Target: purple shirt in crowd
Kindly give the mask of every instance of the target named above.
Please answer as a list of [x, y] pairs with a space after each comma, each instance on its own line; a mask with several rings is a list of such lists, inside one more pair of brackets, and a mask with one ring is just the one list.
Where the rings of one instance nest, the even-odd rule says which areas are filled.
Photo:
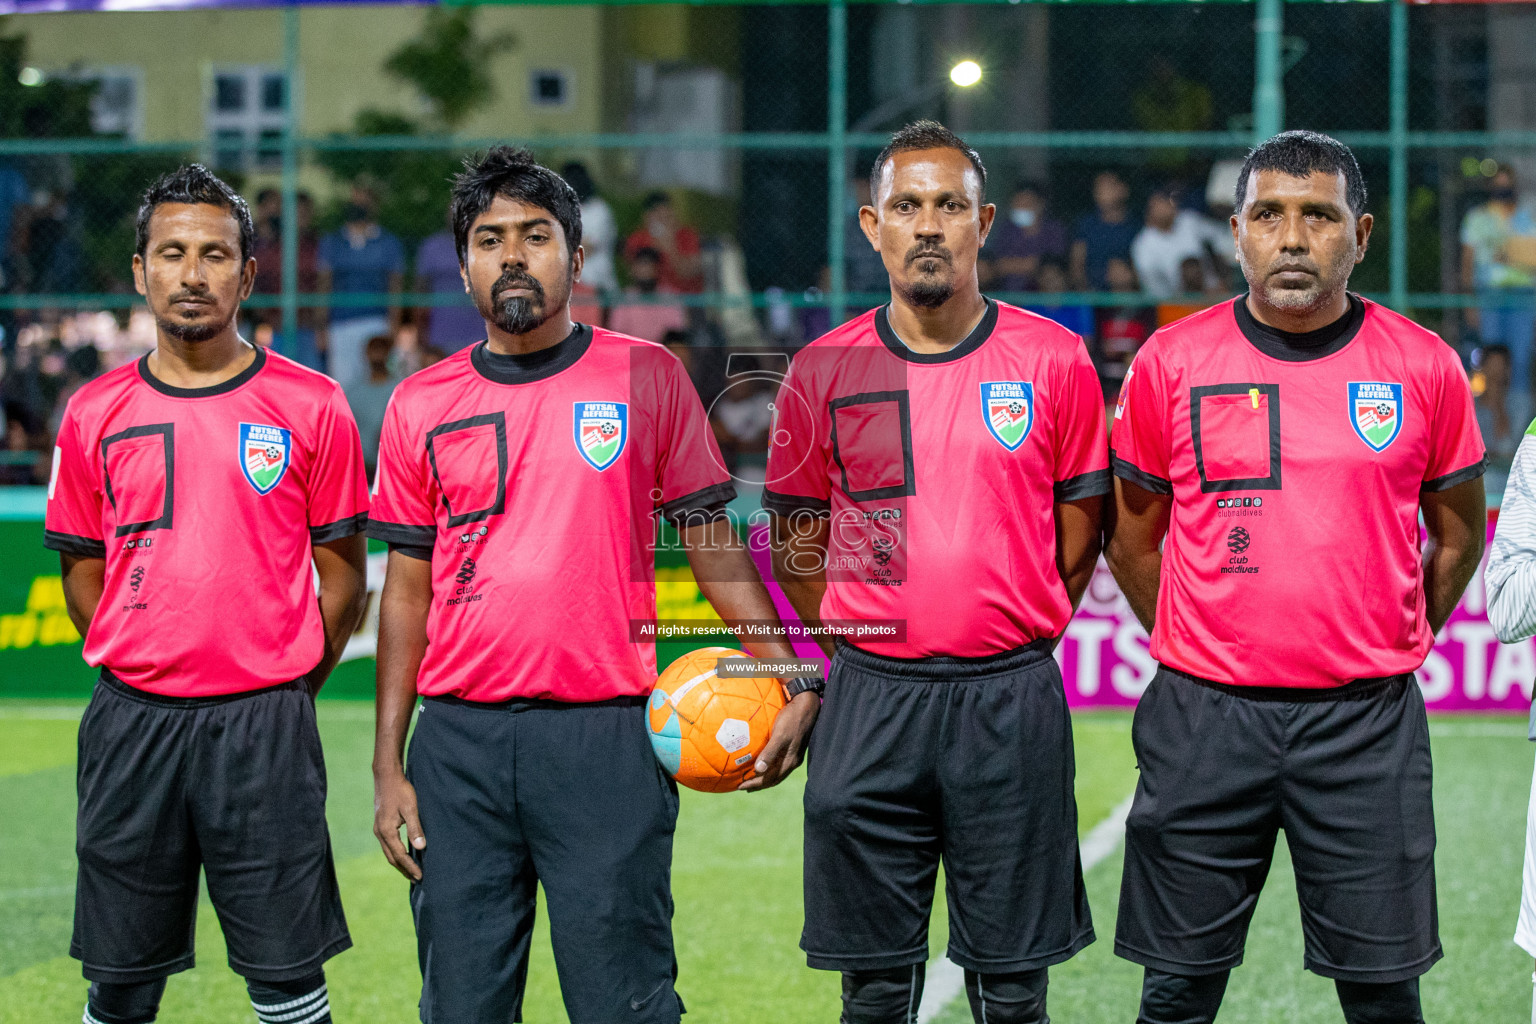
[[[1027, 232], [1007, 218], [1008, 211], [1002, 210], [995, 221], [982, 255], [986, 259], [1039, 257], [1045, 259], [1065, 260], [1068, 248], [1067, 234], [1064, 224], [1052, 218], [1044, 218], [1035, 231]], [[991, 290], [1002, 291], [1032, 291], [1036, 289], [1036, 282], [1033, 276], [1017, 275], [1004, 275], [996, 279]]]
[[425, 291], [435, 294], [456, 296], [454, 305], [432, 307], [427, 330], [421, 340], [433, 344], [450, 355], [485, 338], [485, 325], [464, 289], [454, 239], [451, 232], [444, 230], [426, 238], [418, 249], [416, 269]]

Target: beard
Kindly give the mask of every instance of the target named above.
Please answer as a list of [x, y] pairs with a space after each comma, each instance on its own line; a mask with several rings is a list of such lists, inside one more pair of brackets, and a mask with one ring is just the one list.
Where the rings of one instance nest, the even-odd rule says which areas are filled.
[[156, 318], [157, 327], [164, 334], [184, 342], [200, 342], [210, 340], [223, 332], [225, 326], [207, 322], [189, 323], [168, 318]]
[[[1325, 306], [1347, 287], [1349, 277], [1355, 264], [1356, 249], [1352, 246], [1338, 252], [1327, 266], [1320, 266], [1310, 260], [1277, 259], [1255, 280], [1249, 279], [1250, 289], [1259, 296], [1264, 303], [1274, 308], [1290, 312], [1303, 313]], [[1272, 282], [1278, 266], [1305, 268], [1312, 274], [1308, 283], [1301, 287], [1281, 287]], [[1246, 277], [1250, 268], [1238, 253]]]
[[[539, 281], [523, 271], [508, 270], [502, 274], [490, 291], [489, 301], [483, 304], [477, 300], [477, 308], [483, 318], [508, 334], [521, 335], [531, 332], [551, 318], [558, 306], [548, 302], [544, 288]], [[524, 296], [515, 296], [496, 301], [497, 293], [514, 286], [526, 288], [531, 294]]]
[[170, 297], [167, 303], [167, 312], [155, 315], [156, 325], [160, 332], [183, 342], [200, 342], [210, 340], [224, 331], [229, 325], [233, 318], [220, 323], [210, 320], [202, 320], [188, 321], [177, 317], [169, 309], [177, 302], [190, 298], [205, 298], [206, 294], [192, 293], [178, 293]]
[[899, 289], [905, 301], [914, 307], [929, 309], [940, 307], [954, 295], [954, 287], [952, 281], [938, 278], [926, 277]]
[[[953, 296], [955, 289], [953, 278], [951, 252], [942, 246], [918, 246], [912, 248], [905, 257], [905, 264], [909, 268], [922, 259], [938, 259], [944, 268], [931, 272], [918, 270], [912, 278], [898, 288], [906, 302], [918, 308], [936, 308], [943, 305]], [[946, 275], [943, 269], [947, 269], [951, 272]]]

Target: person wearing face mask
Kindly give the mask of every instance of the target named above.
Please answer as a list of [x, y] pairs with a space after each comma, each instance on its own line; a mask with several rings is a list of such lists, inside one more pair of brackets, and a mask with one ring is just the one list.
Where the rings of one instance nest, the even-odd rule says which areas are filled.
[[1461, 225], [1463, 290], [1478, 295], [1477, 307], [1467, 311], [1469, 323], [1484, 345], [1506, 345], [1511, 354], [1511, 392], [1526, 395], [1531, 389], [1533, 330], [1536, 326], [1536, 209], [1529, 200], [1521, 200], [1513, 170], [1503, 166], [1492, 176], [1488, 201], [1468, 211]]
[[1040, 290], [1038, 280], [1042, 260], [1065, 260], [1068, 246], [1065, 225], [1048, 215], [1043, 187], [1024, 181], [1014, 190], [1006, 216], [998, 219], [985, 247], [980, 267], [984, 281], [991, 290], [1004, 293]]

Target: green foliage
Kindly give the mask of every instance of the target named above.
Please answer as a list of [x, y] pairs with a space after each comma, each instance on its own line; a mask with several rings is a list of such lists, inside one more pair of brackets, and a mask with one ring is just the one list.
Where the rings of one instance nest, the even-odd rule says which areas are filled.
[[[488, 70], [491, 58], [514, 47], [516, 38], [505, 32], [482, 38], [474, 32], [475, 9], [430, 8], [425, 15], [421, 32], [385, 59], [384, 70], [413, 86], [432, 109], [431, 123], [421, 123], [401, 113], [368, 108], [356, 114], [352, 134], [365, 137], [418, 135], [427, 130], [453, 131], [471, 114], [495, 99], [495, 84]], [[366, 182], [374, 187], [380, 200], [379, 222], [411, 246], [445, 226], [449, 178], [460, 168], [461, 153], [415, 150], [375, 150], [371, 151], [321, 151], [316, 159], [342, 182]], [[321, 217], [322, 228], [339, 222], [339, 203]]]
[[[459, 168], [460, 156], [452, 151], [394, 150], [320, 151], [316, 159], [341, 181], [367, 183], [375, 188], [379, 201], [378, 221], [410, 246], [444, 227], [450, 178]], [[417, 125], [402, 115], [367, 109], [357, 115], [353, 131], [360, 136], [417, 135]], [[340, 221], [339, 202], [321, 216], [321, 228], [334, 227]]]
[[[131, 260], [135, 246], [135, 222], [141, 196], [151, 182], [191, 159], [191, 155], [157, 154], [78, 155], [74, 160], [77, 184], [71, 203], [82, 224], [82, 241], [89, 280], [81, 282], [81, 290], [126, 291], [132, 287]], [[241, 187], [239, 176], [223, 173], [222, 177], [237, 189]]]
[[488, 70], [491, 58], [512, 49], [517, 43], [511, 32], [501, 32], [485, 38], [477, 37], [474, 28], [476, 9], [469, 7], [452, 8], [434, 7], [428, 9], [420, 34], [397, 49], [382, 65], [388, 73], [412, 85], [432, 105], [436, 118], [444, 129], [455, 130], [475, 110], [487, 104], [495, 95], [495, 84]]
[[[51, 170], [54, 163], [69, 161], [75, 185], [69, 197], [70, 212], [78, 226], [78, 241], [84, 256], [85, 278], [78, 283], [78, 291], [120, 291], [131, 287], [130, 261], [134, 246], [134, 221], [141, 193], [153, 179], [176, 168], [189, 157], [161, 154], [115, 154], [103, 155], [21, 157], [17, 164], [29, 178], [62, 176]], [[98, 84], [50, 77], [31, 87], [20, 84], [21, 70], [27, 66], [28, 41], [25, 35], [0, 36], [0, 138], [70, 138], [95, 136], [91, 122], [90, 105]]]
[[96, 88], [95, 83], [48, 79], [37, 85], [25, 86], [19, 80], [23, 68], [27, 66], [27, 39], [24, 35], [0, 36], [0, 137], [9, 138], [70, 137], [91, 135], [90, 102]]

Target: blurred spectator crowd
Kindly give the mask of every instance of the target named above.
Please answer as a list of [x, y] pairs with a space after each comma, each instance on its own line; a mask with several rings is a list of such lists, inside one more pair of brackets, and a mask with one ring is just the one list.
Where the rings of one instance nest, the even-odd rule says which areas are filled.
[[[1085, 338], [1111, 407], [1134, 353], [1157, 328], [1244, 291], [1229, 226], [1238, 162], [1219, 161], [1204, 181], [1129, 182], [1118, 170], [1101, 170], [1085, 183], [1089, 204], [1073, 214], [1039, 181], [1020, 180], [991, 197], [999, 211], [978, 263], [983, 290], [1059, 322]], [[748, 264], [735, 238], [704, 233], [689, 222], [676, 196], [653, 191], [621, 219], [583, 164], [568, 163], [561, 170], [582, 200], [585, 270], [572, 302], [575, 319], [664, 344], [682, 360], [699, 388], [731, 470], [749, 478], [765, 461], [773, 385], [789, 354], [831, 327], [824, 298], [830, 273], [823, 267], [821, 286], [804, 291], [769, 286], [754, 296], [750, 281], [773, 277]], [[484, 326], [465, 293], [449, 224], [412, 247], [379, 223], [377, 191], [360, 180], [322, 218], [311, 194], [297, 194], [297, 292], [326, 298], [298, 306], [296, 336], [283, 336], [282, 195], [269, 187], [252, 196], [258, 270], [254, 297], [245, 310], [246, 334], [340, 380], [358, 419], [371, 466], [384, 409], [397, 380], [480, 340]], [[1536, 330], [1536, 202], [1520, 189], [1512, 169], [1500, 166], [1462, 220], [1460, 273], [1469, 304], [1465, 353], [1493, 466], [1489, 493], [1499, 493], [1512, 454], [1532, 415], [1533, 334]], [[0, 484], [45, 484], [58, 420], [68, 396], [89, 378], [141, 355], [154, 344], [153, 323], [142, 306], [111, 313], [0, 307]], [[71, 221], [67, 165], [20, 169], [0, 160], [0, 294], [78, 292], [82, 248]], [[883, 266], [851, 215], [845, 222], [847, 315], [857, 315], [888, 290]], [[850, 213], [867, 197], [867, 178], [849, 179]]]

